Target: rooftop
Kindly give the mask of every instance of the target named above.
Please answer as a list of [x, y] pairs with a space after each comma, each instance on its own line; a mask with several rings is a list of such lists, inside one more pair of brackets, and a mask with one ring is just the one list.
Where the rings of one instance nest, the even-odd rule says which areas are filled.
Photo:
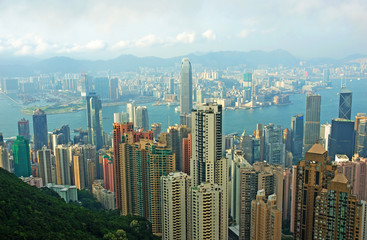
[[318, 143], [315, 143], [308, 151], [308, 153], [320, 154], [324, 154], [326, 151], [322, 145]]

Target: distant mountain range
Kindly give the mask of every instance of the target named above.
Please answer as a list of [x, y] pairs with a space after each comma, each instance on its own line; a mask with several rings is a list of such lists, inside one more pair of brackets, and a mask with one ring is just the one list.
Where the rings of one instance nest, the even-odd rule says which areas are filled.
[[[193, 65], [200, 64], [205, 67], [212, 68], [224, 68], [234, 66], [245, 66], [250, 67], [267, 66], [271, 67], [280, 65], [287, 66], [295, 66], [304, 60], [294, 56], [290, 53], [284, 50], [277, 50], [268, 52], [258, 50], [249, 52], [229, 51], [214, 52], [199, 54], [189, 54], [185, 56], [181, 56], [169, 58], [149, 57], [137, 57], [133, 55], [122, 55], [116, 58], [109, 60], [99, 60], [95, 61], [87, 60], [79, 60], [66, 57], [54, 57], [43, 60], [30, 57], [6, 59], [0, 59], [0, 76], [6, 77], [19, 76], [27, 76], [42, 73], [53, 73], [57, 72], [66, 73], [96, 72], [110, 70], [113, 72], [119, 72], [136, 71], [140, 68], [163, 67], [173, 67], [181, 62], [181, 58], [188, 57]], [[342, 59], [320, 58], [309, 59], [305, 61], [311, 65], [330, 64], [335, 65], [344, 64], [351, 61], [362, 58], [367, 58], [367, 55], [355, 54]]]

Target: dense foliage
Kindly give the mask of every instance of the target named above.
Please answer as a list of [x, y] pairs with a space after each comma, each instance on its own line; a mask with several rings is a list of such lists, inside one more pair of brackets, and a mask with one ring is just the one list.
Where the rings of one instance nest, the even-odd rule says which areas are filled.
[[[151, 225], [148, 221], [141, 217], [133, 216], [120, 216], [117, 211], [101, 211], [99, 206], [91, 200], [86, 201], [88, 205], [93, 211], [75, 204], [66, 204], [54, 191], [47, 189], [38, 189], [24, 183], [14, 175], [0, 168], [0, 231], [2, 239], [142, 239], [155, 239], [151, 232]], [[90, 198], [85, 191], [81, 194], [83, 198]]]

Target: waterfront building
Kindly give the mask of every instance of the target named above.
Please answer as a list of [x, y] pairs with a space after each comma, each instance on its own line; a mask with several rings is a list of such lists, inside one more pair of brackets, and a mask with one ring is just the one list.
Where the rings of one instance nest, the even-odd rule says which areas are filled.
[[304, 125], [303, 118], [304, 120], [303, 114], [298, 114], [291, 117], [291, 151], [293, 155], [294, 158], [298, 160], [302, 158], [303, 135], [304, 131]]
[[282, 221], [282, 211], [277, 208], [276, 201], [276, 196], [274, 193], [266, 198], [265, 190], [262, 189], [257, 192], [256, 200], [253, 200], [251, 204], [251, 240], [261, 240], [265, 239], [274, 240], [280, 240], [282, 235], [282, 227], [281, 229]]
[[45, 146], [43, 146], [42, 149], [38, 150], [37, 153], [37, 157], [39, 165], [39, 174], [42, 179], [44, 185], [54, 182], [52, 180], [52, 158], [51, 149], [49, 149]]
[[24, 118], [22, 118], [22, 119], [18, 121], [18, 135], [20, 135], [24, 137], [25, 139], [30, 140], [30, 136], [29, 121]]
[[352, 100], [352, 92], [345, 87], [342, 87], [339, 94], [340, 97], [339, 102], [339, 118], [341, 118], [351, 120], [351, 116]]
[[362, 205], [358, 203], [357, 196], [352, 194], [352, 190], [345, 176], [338, 172], [329, 184], [328, 189], [323, 189], [316, 198], [315, 207], [314, 235], [314, 239], [342, 239], [349, 240], [360, 239], [361, 234], [362, 212]]
[[28, 177], [32, 174], [31, 171], [30, 151], [29, 146], [29, 141], [22, 136], [17, 136], [17, 138], [14, 142], [12, 147], [13, 153], [14, 170], [14, 174], [18, 177]]
[[142, 129], [146, 131], [149, 130], [149, 123], [148, 110], [146, 106], [138, 106], [135, 111], [135, 119], [134, 124], [136, 129]]
[[274, 127], [274, 124], [269, 124], [265, 126], [264, 127], [264, 133], [265, 159], [269, 164], [276, 164], [284, 166], [285, 164], [285, 144], [283, 143], [283, 139], [281, 126]]
[[189, 191], [191, 184], [191, 178], [186, 173], [180, 172], [173, 172], [161, 177], [162, 215], [162, 240], [178, 239], [187, 240], [190, 231], [188, 231], [190, 219], [189, 218]]
[[317, 94], [313, 94], [315, 95], [307, 95], [306, 102], [305, 126], [304, 129], [303, 150], [303, 153], [306, 153], [315, 143], [319, 141], [320, 133], [320, 123], [321, 101], [321, 96]]
[[40, 149], [44, 146], [48, 146], [48, 135], [47, 122], [47, 118], [45, 112], [40, 109], [38, 109], [33, 112], [33, 123], [34, 137], [33, 141], [35, 150], [39, 150]]
[[95, 145], [98, 149], [102, 148], [104, 144], [103, 141], [103, 124], [102, 109], [102, 105], [101, 101], [95, 92], [89, 92], [87, 96], [86, 95], [87, 107], [87, 118], [88, 138], [88, 142], [91, 144]]
[[181, 114], [190, 114], [192, 110], [192, 73], [191, 64], [188, 58], [184, 58], [181, 63], [180, 78], [180, 108]]
[[323, 148], [321, 144], [316, 143], [305, 153], [305, 159], [297, 163], [296, 171], [292, 174], [296, 174], [296, 180], [293, 184], [296, 186], [295, 193], [294, 204], [292, 205], [295, 209], [294, 225], [293, 227], [295, 239], [302, 239], [309, 240], [314, 239], [315, 207], [316, 207], [316, 197], [320, 195], [322, 190], [327, 188], [333, 178], [334, 178], [336, 170], [336, 166], [331, 164], [328, 156], [328, 152]]
[[109, 97], [111, 101], [117, 101], [119, 97], [119, 93], [118, 82], [119, 82], [118, 78], [117, 78], [114, 77], [109, 79]]
[[355, 138], [354, 127], [354, 121], [349, 120], [342, 118], [332, 119], [331, 132], [329, 138], [328, 149], [330, 158], [333, 162], [335, 159], [335, 154], [343, 154], [347, 155], [350, 160], [354, 153], [354, 142]]

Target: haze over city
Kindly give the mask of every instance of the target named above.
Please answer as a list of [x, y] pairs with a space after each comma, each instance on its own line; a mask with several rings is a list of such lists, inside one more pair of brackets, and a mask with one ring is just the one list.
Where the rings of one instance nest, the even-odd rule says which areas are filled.
[[225, 51], [275, 50], [284, 49], [301, 58], [325, 57], [342, 58], [352, 54], [367, 54], [365, 43], [367, 32], [365, 25], [367, 21], [367, 2], [363, 0], [342, 1], [294, 0], [266, 1], [163, 1], [72, 1], [6, 1], [0, 2], [0, 54], [1, 58], [14, 57], [36, 57], [41, 59], [56, 56], [66, 56], [81, 59], [109, 59], [124, 54], [143, 56], [174, 57], [196, 52]]

